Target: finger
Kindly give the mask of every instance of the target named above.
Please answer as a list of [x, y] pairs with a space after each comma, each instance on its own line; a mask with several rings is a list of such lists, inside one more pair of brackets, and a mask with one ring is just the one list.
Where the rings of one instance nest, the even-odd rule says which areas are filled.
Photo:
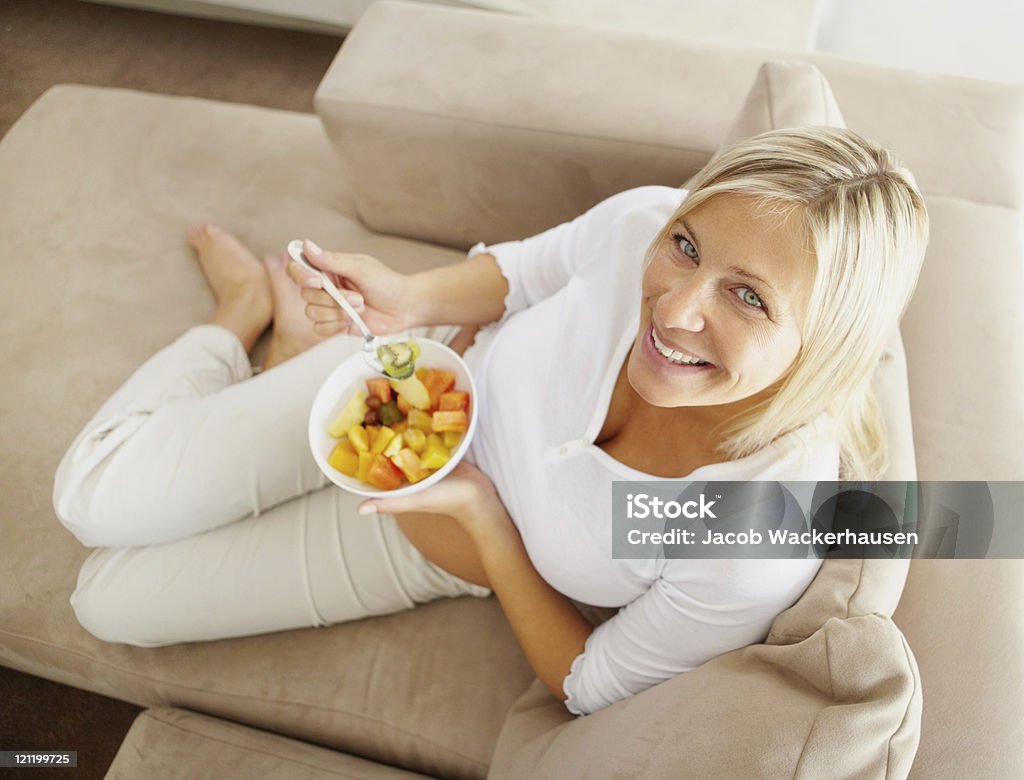
[[359, 505], [357, 512], [360, 516], [374, 513], [391, 514], [398, 514], [411, 511], [430, 511], [430, 507], [418, 499], [410, 500], [406, 498], [400, 497], [399, 498], [377, 499], [372, 499]]
[[322, 287], [320, 276], [303, 268], [297, 262], [289, 262], [286, 267], [286, 272], [291, 280], [297, 285], [303, 288], [318, 289]]
[[362, 272], [366, 272], [368, 256], [359, 254], [325, 251], [311, 241], [306, 240], [303, 247], [303, 253], [313, 266], [332, 275], [332, 280], [340, 287], [343, 279], [357, 279], [362, 277]]

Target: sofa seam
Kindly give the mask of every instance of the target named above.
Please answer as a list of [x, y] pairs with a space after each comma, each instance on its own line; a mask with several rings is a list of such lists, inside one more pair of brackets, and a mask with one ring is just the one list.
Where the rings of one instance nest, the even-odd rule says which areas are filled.
[[[0, 635], [22, 640], [72, 654], [78, 657], [148, 682], [157, 683], [195, 693], [209, 693], [205, 689], [189, 687], [180, 683], [172, 682], [148, 676], [138, 672], [125, 670], [111, 663], [91, 656], [78, 650], [71, 649], [40, 640], [0, 630]], [[374, 725], [390, 728], [405, 736], [472, 763], [486, 770], [487, 764], [400, 727], [365, 715], [344, 712], [345, 716]], [[219, 691], [217, 695], [236, 700], [266, 702], [267, 700], [259, 697]], [[296, 702], [282, 702], [287, 707], [302, 707], [323, 712], [338, 712], [320, 705]], [[165, 704], [155, 706], [173, 707], [178, 705]], [[141, 705], [148, 710], [151, 705]]]
[[[293, 764], [318, 770], [323, 768], [306, 762], [283, 757], [279, 754], [262, 749], [245, 746], [238, 742], [205, 734], [198, 730], [157, 716], [152, 709], [146, 709], [140, 714], [153, 721], [186, 733], [195, 735], [203, 739], [272, 757], [285, 760]], [[322, 746], [271, 732], [251, 726], [222, 718], [215, 718], [211, 715], [187, 708], [181, 707], [175, 709], [202, 717], [214, 719], [223, 723], [253, 730], [274, 737], [300, 742], [312, 748], [329, 749]], [[328, 769], [323, 769], [326, 773], [339, 777], [357, 780], [358, 776], [347, 773], [339, 774]], [[334, 750], [356, 758], [364, 758], [347, 752]], [[397, 769], [405, 769], [393, 765], [376, 762], [382, 765], [391, 766]]]
[[[717, 148], [707, 149], [649, 141], [634, 140], [611, 135], [605, 136], [588, 133], [546, 128], [540, 128], [449, 114], [445, 114], [427, 110], [375, 104], [361, 101], [334, 99], [341, 104], [380, 111], [405, 113], [439, 119], [447, 119], [495, 128], [502, 128], [524, 132], [554, 135], [571, 138], [580, 138], [599, 141], [605, 141], [670, 150], [706, 154], [710, 157], [716, 153]], [[326, 117], [318, 110], [314, 115], [319, 117], [322, 123], [326, 125]]]
[[891, 734], [887, 743], [885, 777], [890, 778], [890, 769], [892, 761], [892, 742], [896, 735], [902, 731], [907, 722], [914, 697], [919, 689], [919, 675], [914, 672], [914, 665], [912, 661], [908, 643], [904, 635], [900, 631], [901, 645], [904, 652], [904, 656], [908, 663], [908, 667], [911, 671], [911, 676], [913, 683], [913, 688], [908, 699], [903, 718], [895, 731]]
[[[799, 773], [801, 764], [806, 754], [808, 744], [816, 728], [818, 722], [823, 712], [828, 709], [827, 707], [816, 713], [800, 751], [800, 755], [794, 768], [793, 777], [797, 777]], [[824, 634], [825, 650], [824, 654], [827, 670], [829, 686], [829, 696], [834, 705], [836, 701], [834, 687], [832, 680], [831, 663], [829, 651], [829, 635], [827, 631]]]

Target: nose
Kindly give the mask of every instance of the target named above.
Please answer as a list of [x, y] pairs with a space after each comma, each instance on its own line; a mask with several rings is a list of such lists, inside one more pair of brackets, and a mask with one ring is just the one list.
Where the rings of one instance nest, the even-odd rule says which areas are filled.
[[702, 332], [706, 324], [704, 314], [704, 289], [694, 276], [680, 281], [662, 295], [658, 304], [659, 320], [666, 328], [686, 330], [692, 332]]

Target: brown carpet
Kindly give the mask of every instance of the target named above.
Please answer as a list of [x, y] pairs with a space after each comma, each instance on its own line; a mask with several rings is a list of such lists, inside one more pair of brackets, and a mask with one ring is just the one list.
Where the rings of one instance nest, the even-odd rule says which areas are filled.
[[51, 84], [76, 83], [130, 88], [165, 94], [195, 96], [312, 113], [313, 92], [341, 44], [339, 37], [176, 16], [68, 0], [0, 0], [0, 136]]
[[[341, 44], [340, 37], [281, 30], [132, 10], [69, 0], [0, 0], [0, 137], [50, 85], [66, 82], [129, 88], [164, 94], [188, 95], [311, 113], [313, 92]], [[128, 728], [140, 709], [134, 706], [0, 667], [0, 750], [78, 750], [78, 769], [27, 769], [17, 773], [40, 780], [50, 777], [103, 778]]]

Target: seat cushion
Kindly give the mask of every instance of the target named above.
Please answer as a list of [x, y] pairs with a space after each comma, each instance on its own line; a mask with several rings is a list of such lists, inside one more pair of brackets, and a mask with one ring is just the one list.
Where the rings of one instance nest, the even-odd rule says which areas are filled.
[[50, 497], [56, 464], [82, 424], [143, 360], [213, 311], [211, 294], [184, 238], [187, 224], [208, 220], [222, 223], [258, 252], [281, 249], [291, 237], [309, 236], [325, 247], [370, 253], [406, 270], [460, 258], [461, 252], [375, 235], [362, 228], [352, 214], [346, 183], [315, 116], [107, 89], [61, 86], [48, 91], [0, 142], [0, 178], [11, 184], [0, 195], [0, 235], [3, 245], [1, 351], [7, 377], [0, 390], [2, 544], [0, 548], [0, 661], [23, 671], [147, 706], [180, 705], [432, 775], [482, 778], [507, 708], [533, 678], [495, 599], [445, 600], [402, 614], [352, 624], [219, 642], [150, 649], [104, 644], [79, 627], [67, 602], [87, 551], [55, 520]]
[[291, 780], [328, 780], [333, 777], [348, 780], [413, 780], [426, 776], [318, 747], [234, 723], [175, 708], [144, 710], [134, 721], [105, 776], [112, 778], [153, 778], [189, 780], [198, 777], [225, 778], [287, 778]]

